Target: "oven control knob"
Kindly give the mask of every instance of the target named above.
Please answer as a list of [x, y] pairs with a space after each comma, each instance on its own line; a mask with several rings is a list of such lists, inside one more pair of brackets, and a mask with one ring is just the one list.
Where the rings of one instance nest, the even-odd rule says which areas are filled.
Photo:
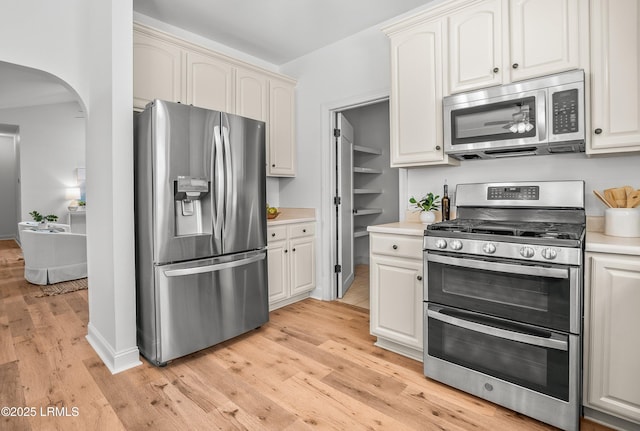
[[463, 245], [461, 241], [457, 240], [453, 240], [452, 242], [451, 240], [450, 247], [454, 250], [458, 250], [462, 249]]
[[535, 253], [535, 251], [533, 248], [529, 247], [522, 247], [520, 250], [520, 254], [522, 257], [529, 258], [533, 257]]
[[442, 239], [438, 239], [435, 243], [435, 246], [439, 249], [444, 249], [447, 247], [447, 243], [446, 240]]
[[542, 257], [546, 259], [551, 260], [555, 259], [557, 256], [557, 251], [551, 248], [544, 248], [541, 252]]
[[496, 245], [493, 243], [487, 243], [483, 245], [483, 251], [488, 254], [492, 254], [495, 253], [496, 249]]

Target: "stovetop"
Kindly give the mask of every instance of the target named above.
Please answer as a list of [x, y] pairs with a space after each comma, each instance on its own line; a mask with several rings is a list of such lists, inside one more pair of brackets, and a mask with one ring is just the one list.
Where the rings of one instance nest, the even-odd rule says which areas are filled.
[[584, 225], [575, 223], [532, 222], [510, 221], [499, 221], [468, 219], [456, 219], [428, 225], [426, 230], [431, 231], [478, 234], [527, 238], [549, 239], [568, 240], [581, 240], [584, 232]]

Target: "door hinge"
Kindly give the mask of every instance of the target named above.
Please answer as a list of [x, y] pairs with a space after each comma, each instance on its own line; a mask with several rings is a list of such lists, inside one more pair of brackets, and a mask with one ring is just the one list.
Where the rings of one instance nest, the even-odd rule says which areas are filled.
[[336, 206], [341, 204], [341, 197], [337, 196], [335, 197], [334, 198], [334, 205], [336, 205]]
[[341, 273], [342, 267], [341, 269], [341, 265], [335, 265], [334, 268], [334, 272], [337, 273]]
[[337, 138], [341, 136], [341, 130], [337, 128], [335, 128], [334, 131], [334, 137], [336, 137]]

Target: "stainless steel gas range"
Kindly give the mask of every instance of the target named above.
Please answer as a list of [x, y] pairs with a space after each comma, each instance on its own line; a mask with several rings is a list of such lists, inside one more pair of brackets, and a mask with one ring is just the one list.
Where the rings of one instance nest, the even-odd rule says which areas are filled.
[[427, 226], [424, 239], [424, 372], [426, 376], [566, 430], [579, 430], [581, 379], [583, 247], [585, 231], [584, 184], [581, 180], [548, 182], [461, 184], [456, 189], [457, 218]]

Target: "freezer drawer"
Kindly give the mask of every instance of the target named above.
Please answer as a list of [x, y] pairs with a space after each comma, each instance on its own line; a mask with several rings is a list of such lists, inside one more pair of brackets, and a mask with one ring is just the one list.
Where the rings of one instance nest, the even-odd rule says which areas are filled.
[[255, 252], [245, 253], [172, 265], [157, 266], [155, 270], [155, 335], [151, 341], [154, 345], [149, 349], [141, 349], [144, 356], [155, 364], [161, 365], [171, 360], [211, 346], [257, 328], [268, 321], [268, 304], [266, 250]]

